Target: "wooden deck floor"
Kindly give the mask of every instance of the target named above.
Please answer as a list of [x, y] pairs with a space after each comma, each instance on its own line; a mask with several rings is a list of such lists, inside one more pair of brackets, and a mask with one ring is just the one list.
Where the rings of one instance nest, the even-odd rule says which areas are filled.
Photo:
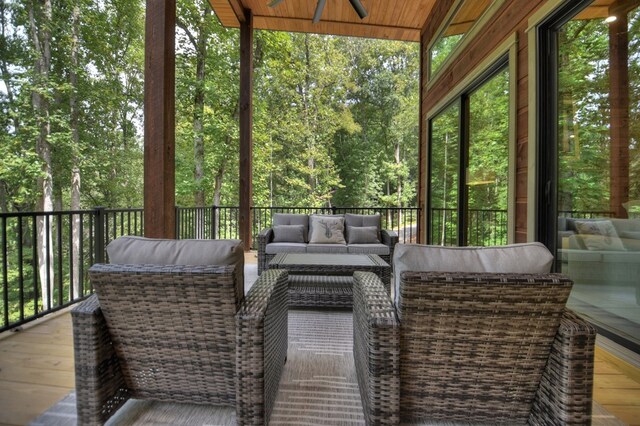
[[[73, 357], [73, 348], [71, 318], [69, 312], [62, 312], [34, 322], [20, 331], [0, 334], [0, 425], [25, 425], [45, 411], [52, 405], [64, 397], [74, 388]], [[640, 370], [597, 347], [596, 353], [594, 391], [594, 399], [611, 413], [627, 424], [640, 426]]]

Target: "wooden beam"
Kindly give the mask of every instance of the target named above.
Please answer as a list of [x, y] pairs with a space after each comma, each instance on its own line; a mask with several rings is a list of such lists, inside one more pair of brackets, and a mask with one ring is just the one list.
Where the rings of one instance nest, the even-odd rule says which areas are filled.
[[315, 24], [309, 19], [276, 17], [274, 16], [256, 16], [253, 17], [255, 29], [309, 33], [326, 34], [395, 40], [420, 42], [420, 29], [416, 28], [376, 25], [355, 23], [339, 22], [322, 20]]
[[252, 96], [253, 88], [253, 18], [251, 10], [246, 10], [245, 14], [246, 20], [240, 24], [240, 90], [239, 113], [240, 157], [239, 163], [240, 167], [239, 192], [239, 222], [240, 238], [243, 242], [246, 252], [250, 249], [252, 241], [251, 228], [251, 210], [253, 190], [252, 185], [252, 136], [253, 114]]
[[609, 24], [610, 81], [610, 94], [611, 116], [610, 135], [611, 139], [610, 148], [610, 209], [616, 218], [627, 218], [627, 211], [624, 206], [629, 200], [629, 78], [628, 61], [629, 57], [628, 50], [628, 20], [626, 14], [619, 14], [616, 21]]
[[175, 0], [146, 0], [145, 55], [144, 123], [144, 232], [146, 237], [163, 238], [175, 238], [175, 35], [176, 5]]
[[210, 4], [215, 14], [223, 26], [228, 27], [238, 28], [240, 26], [240, 22], [234, 8], [228, 0], [209, 0], [209, 4]]

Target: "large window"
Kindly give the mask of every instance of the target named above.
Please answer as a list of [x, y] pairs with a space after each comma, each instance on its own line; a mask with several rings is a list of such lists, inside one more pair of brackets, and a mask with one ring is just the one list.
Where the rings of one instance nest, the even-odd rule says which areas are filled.
[[556, 252], [556, 269], [569, 275], [575, 283], [568, 305], [597, 325], [602, 333], [637, 351], [640, 346], [640, 151], [640, 11], [637, 2], [592, 2], [573, 2], [539, 28], [540, 46], [551, 46], [550, 54], [540, 58], [540, 123], [541, 147], [539, 193], [539, 238]]
[[440, 245], [469, 245], [478, 246], [507, 244], [509, 223], [507, 213], [509, 178], [509, 112], [510, 108], [509, 73], [506, 56], [429, 122], [430, 135], [429, 243]]

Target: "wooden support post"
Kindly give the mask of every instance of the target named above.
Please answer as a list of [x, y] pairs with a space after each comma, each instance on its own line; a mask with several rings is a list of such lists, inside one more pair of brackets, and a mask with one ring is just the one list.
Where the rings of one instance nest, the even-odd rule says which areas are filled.
[[146, 0], [145, 55], [144, 122], [144, 233], [146, 237], [163, 238], [175, 238], [175, 66], [175, 37], [176, 5], [175, 0]]
[[614, 213], [614, 217], [627, 218], [627, 211], [623, 204], [629, 202], [629, 82], [628, 59], [628, 22], [626, 13], [616, 13], [617, 20], [609, 24], [610, 79], [610, 102], [611, 112], [610, 135], [611, 139], [610, 146], [610, 210]]
[[252, 102], [253, 84], [253, 19], [251, 10], [245, 10], [245, 19], [240, 25], [240, 91], [239, 114], [240, 155], [239, 164], [240, 169], [239, 186], [239, 226], [240, 238], [244, 243], [246, 252], [251, 248], [252, 240], [252, 232], [251, 210], [253, 189], [252, 184], [252, 157], [253, 153], [252, 142], [253, 106]]

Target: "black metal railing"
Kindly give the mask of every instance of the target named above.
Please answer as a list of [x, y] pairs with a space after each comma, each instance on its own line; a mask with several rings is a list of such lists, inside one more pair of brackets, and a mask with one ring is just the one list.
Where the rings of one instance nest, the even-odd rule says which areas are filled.
[[[252, 229], [252, 248], [257, 249], [257, 236], [263, 229], [271, 227], [274, 213], [319, 214], [342, 214], [346, 213], [361, 214], [380, 214], [382, 228], [398, 232], [400, 242], [416, 242], [418, 234], [419, 214], [420, 208], [390, 208], [368, 207], [352, 207], [348, 208], [338, 207], [253, 207], [251, 211]], [[176, 234], [179, 239], [194, 238], [226, 239], [239, 238], [239, 208], [234, 206], [228, 207], [212, 206], [214, 207], [176, 207]]]
[[19, 326], [24, 323], [67, 306], [92, 292], [86, 272], [93, 263], [105, 261], [104, 246], [113, 239], [125, 234], [142, 235], [142, 209], [111, 209], [97, 208], [93, 210], [50, 212], [24, 212], [0, 214], [1, 286], [2, 303], [0, 307], [0, 331]]
[[[93, 263], [108, 261], [105, 248], [110, 241], [122, 235], [144, 235], [144, 209], [109, 209], [100, 207], [90, 210], [51, 212], [0, 213], [0, 331], [17, 327], [31, 320], [70, 305], [93, 291], [87, 273]], [[380, 213], [382, 228], [398, 232], [400, 242], [416, 242], [420, 231], [420, 208], [342, 207], [253, 207], [252, 212], [252, 231], [255, 247], [260, 230], [271, 226], [274, 213], [367, 214]], [[176, 207], [176, 238], [228, 239], [238, 238], [239, 208], [211, 206], [202, 208]], [[503, 210], [471, 210], [468, 217], [469, 229], [467, 237], [469, 245], [499, 245], [507, 243], [507, 212]], [[434, 244], [456, 245], [457, 241], [457, 213], [455, 209], [433, 209], [431, 213], [431, 235]], [[559, 212], [563, 216], [585, 218], [610, 217], [613, 213], [601, 211], [582, 211], [578, 212]]]
[[[495, 209], [470, 209], [468, 212], [467, 223], [467, 245], [472, 246], [480, 246], [503, 245], [507, 244], [508, 238], [507, 210]], [[457, 209], [448, 208], [432, 208], [431, 213], [430, 235], [431, 235], [431, 244], [452, 246], [458, 244], [458, 213]]]

